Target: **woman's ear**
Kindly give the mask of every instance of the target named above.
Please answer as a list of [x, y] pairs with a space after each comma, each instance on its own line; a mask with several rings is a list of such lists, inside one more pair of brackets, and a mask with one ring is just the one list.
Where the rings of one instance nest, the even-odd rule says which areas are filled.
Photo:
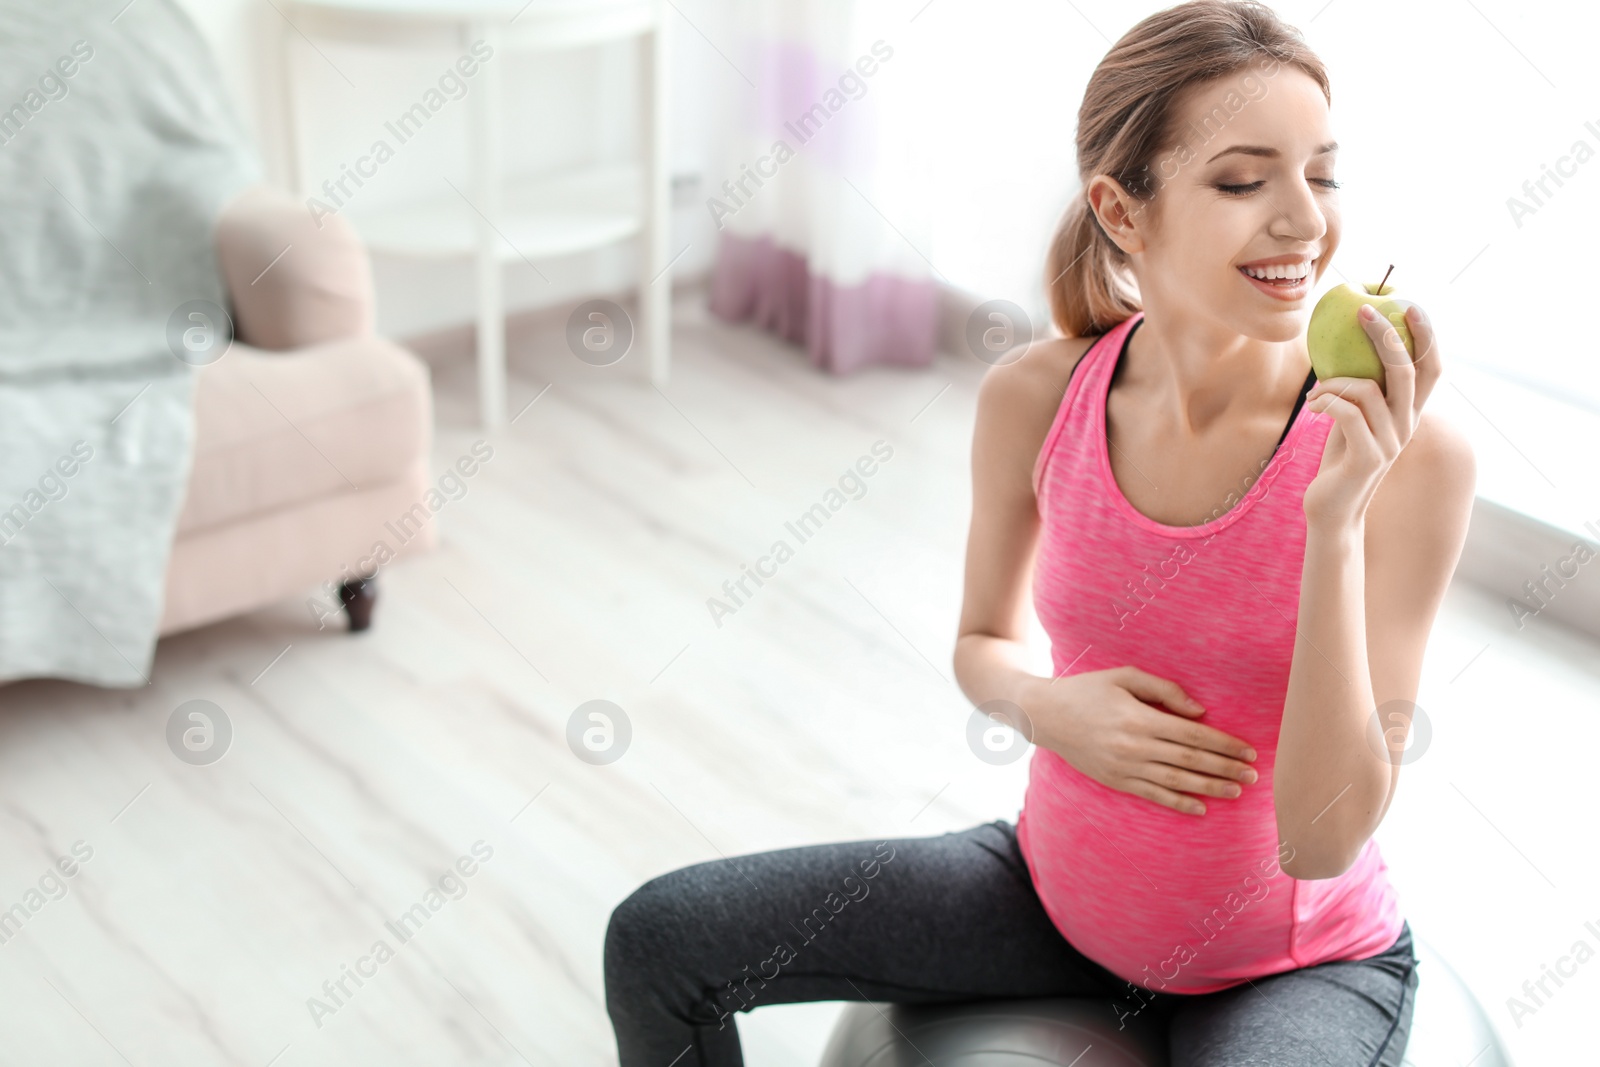
[[1098, 174], [1091, 179], [1085, 191], [1089, 205], [1103, 231], [1125, 253], [1143, 251], [1148, 203], [1134, 198], [1116, 179], [1104, 174]]

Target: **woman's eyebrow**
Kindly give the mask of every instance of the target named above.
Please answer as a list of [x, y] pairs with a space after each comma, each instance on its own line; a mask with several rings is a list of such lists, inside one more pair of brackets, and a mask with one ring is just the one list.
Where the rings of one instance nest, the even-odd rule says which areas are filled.
[[[1268, 146], [1246, 145], [1235, 145], [1223, 150], [1205, 162], [1209, 163], [1227, 155], [1235, 153], [1266, 158], [1278, 158], [1281, 154], [1278, 149]], [[1339, 147], [1337, 142], [1331, 141], [1318, 147], [1312, 155], [1320, 155], [1336, 151]]]

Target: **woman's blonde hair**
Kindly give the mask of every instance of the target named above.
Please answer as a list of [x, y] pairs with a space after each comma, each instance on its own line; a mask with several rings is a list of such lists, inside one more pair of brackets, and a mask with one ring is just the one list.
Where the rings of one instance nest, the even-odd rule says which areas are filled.
[[[1172, 161], [1170, 154], [1157, 165], [1157, 154], [1176, 141], [1176, 105], [1186, 90], [1254, 65], [1270, 79], [1286, 64], [1310, 76], [1332, 103], [1326, 69], [1298, 32], [1264, 4], [1248, 0], [1192, 0], [1149, 16], [1130, 30], [1111, 48], [1091, 76], [1079, 112], [1076, 144], [1081, 190], [1061, 217], [1048, 250], [1045, 277], [1052, 320], [1065, 337], [1101, 335], [1143, 308], [1126, 254], [1105, 234], [1088, 202], [1086, 187], [1095, 174], [1110, 174], [1132, 197], [1151, 205]], [[1225, 122], [1228, 116], [1220, 109], [1212, 113]]]

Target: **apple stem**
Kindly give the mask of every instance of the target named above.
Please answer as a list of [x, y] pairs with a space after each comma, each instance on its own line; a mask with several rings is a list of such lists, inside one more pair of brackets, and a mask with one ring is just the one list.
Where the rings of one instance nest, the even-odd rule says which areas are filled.
[[1381, 295], [1388, 277], [1394, 268], [1394, 264], [1391, 264], [1377, 287], [1376, 293]]

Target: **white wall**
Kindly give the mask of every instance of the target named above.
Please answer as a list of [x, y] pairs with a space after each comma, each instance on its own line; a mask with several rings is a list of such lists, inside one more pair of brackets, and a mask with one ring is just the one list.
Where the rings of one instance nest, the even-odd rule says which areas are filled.
[[[268, 181], [287, 190], [294, 185], [285, 117], [282, 39], [289, 38], [301, 126], [302, 170], [317, 185], [366, 149], [388, 119], [405, 110], [456, 56], [456, 50], [417, 54], [377, 51], [317, 41], [326, 59], [317, 56], [267, 0], [180, 0], [211, 43], [238, 112], [256, 140]], [[511, 171], [538, 172], [567, 164], [625, 159], [634, 145], [632, 52], [626, 43], [553, 56], [497, 55], [506, 95], [505, 160]], [[729, 0], [675, 0], [666, 6], [672, 40], [670, 141], [673, 174], [681, 178], [721, 172], [723, 104], [736, 77], [706, 41], [725, 41]], [[399, 338], [471, 321], [474, 311], [471, 261], [424, 261], [375, 256], [380, 330]], [[520, 261], [505, 268], [509, 311], [566, 303], [590, 293], [631, 289], [635, 285], [633, 241], [593, 252], [535, 263], [548, 282]], [[465, 107], [452, 104], [363, 188], [364, 205], [403, 199], [440, 184], [441, 175], [462, 186], [466, 179]], [[672, 270], [679, 279], [707, 270], [713, 261], [716, 234], [697, 186], [680, 187], [668, 255], [688, 249]]]

